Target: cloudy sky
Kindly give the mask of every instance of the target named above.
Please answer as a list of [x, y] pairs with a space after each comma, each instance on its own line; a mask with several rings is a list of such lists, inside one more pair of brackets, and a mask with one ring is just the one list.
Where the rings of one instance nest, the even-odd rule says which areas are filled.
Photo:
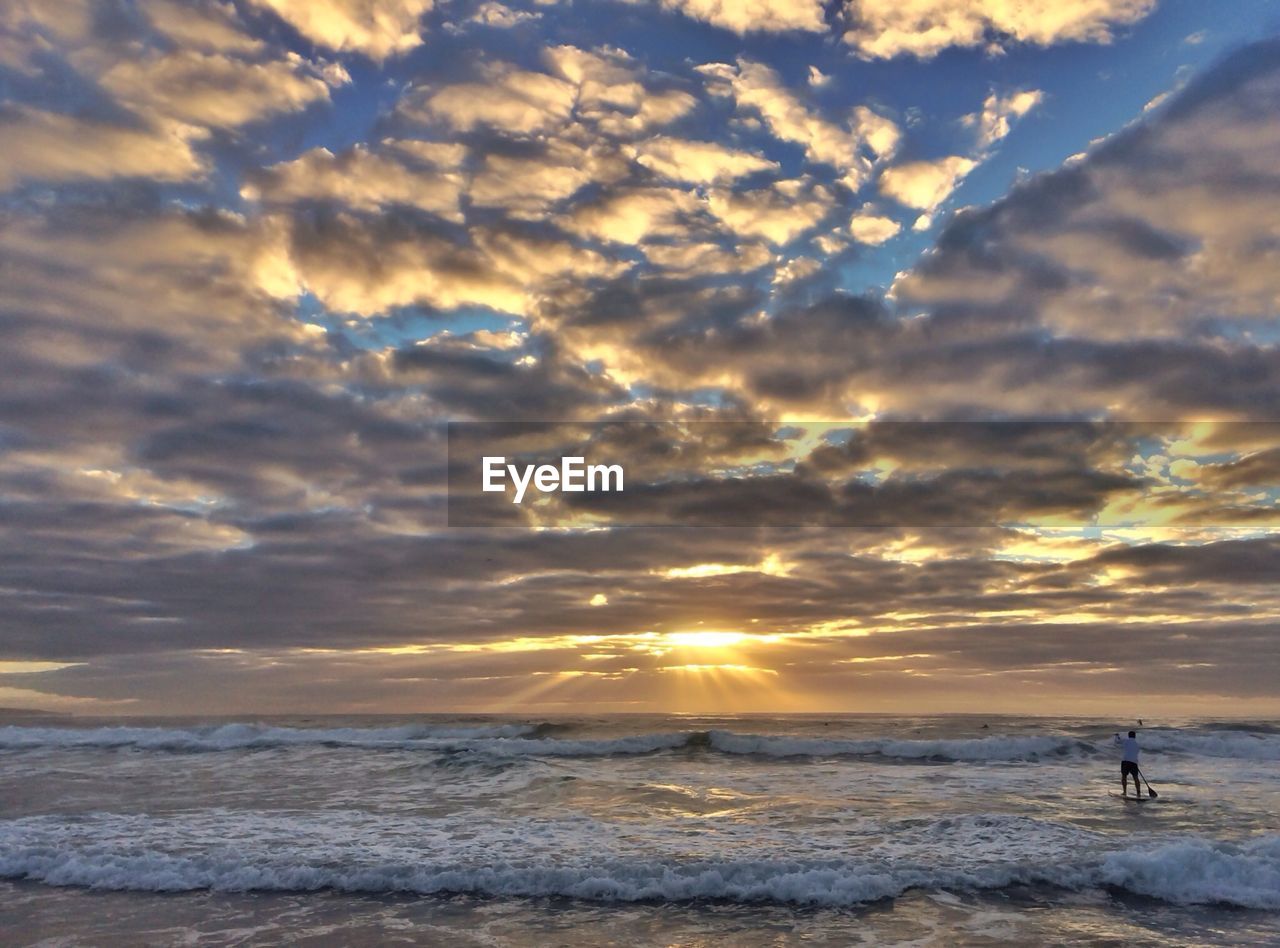
[[[1280, 713], [1280, 517], [1280, 348], [1280, 16], [1263, 0], [1208, 5], [1187, 0], [232, 0], [6, 0], [0, 17], [0, 704], [96, 714], [408, 711], [1048, 711], [1140, 715]], [[449, 422], [505, 422], [512, 454], [590, 443], [630, 465], [626, 493], [470, 518], [450, 489]]]

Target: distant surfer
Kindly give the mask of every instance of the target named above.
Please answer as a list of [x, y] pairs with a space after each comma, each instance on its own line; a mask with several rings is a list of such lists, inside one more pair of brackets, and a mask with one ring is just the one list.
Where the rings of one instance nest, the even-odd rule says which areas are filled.
[[1127, 795], [1127, 787], [1128, 777], [1132, 774], [1135, 787], [1135, 797], [1141, 797], [1141, 789], [1138, 764], [1140, 751], [1135, 731], [1129, 730], [1127, 738], [1122, 738], [1118, 732], [1114, 736], [1115, 743], [1122, 748], [1121, 774], [1122, 784], [1122, 796]]

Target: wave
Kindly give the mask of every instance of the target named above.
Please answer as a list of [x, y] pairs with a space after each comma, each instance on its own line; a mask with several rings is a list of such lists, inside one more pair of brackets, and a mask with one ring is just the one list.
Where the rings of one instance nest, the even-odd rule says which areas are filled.
[[1208, 730], [1215, 731], [1232, 731], [1251, 732], [1280, 735], [1280, 725], [1271, 722], [1256, 720], [1246, 721], [1219, 721], [1205, 722], [1201, 726]]
[[1222, 758], [1235, 758], [1257, 760], [1280, 760], [1280, 735], [1265, 733], [1250, 733], [1243, 730], [1224, 729], [1206, 733], [1194, 733], [1159, 730], [1144, 731], [1139, 738], [1140, 745], [1144, 751]]
[[411, 725], [383, 728], [298, 728], [241, 723], [193, 728], [130, 727], [124, 726], [85, 728], [0, 726], [0, 749], [25, 750], [47, 748], [132, 748], [153, 751], [204, 752], [315, 746], [419, 750], [451, 754], [474, 752], [497, 757], [583, 757], [643, 754], [689, 746], [698, 735], [687, 732], [665, 732], [606, 739], [564, 739], [541, 736], [555, 731], [557, 725], [506, 725], [465, 727]]
[[[484, 755], [509, 759], [529, 757], [608, 757], [678, 751], [800, 759], [844, 756], [907, 761], [964, 762], [1022, 762], [1115, 755], [1110, 738], [1096, 742], [1063, 735], [995, 735], [971, 738], [910, 739], [887, 737], [848, 739], [711, 731], [667, 731], [600, 738], [567, 736], [567, 726], [548, 723], [469, 726], [417, 724], [376, 728], [285, 727], [246, 723], [184, 728], [114, 726], [85, 728], [13, 726], [0, 727], [0, 751], [48, 748], [133, 748], [152, 751], [209, 752], [249, 749], [321, 746], [432, 751], [447, 755]], [[1141, 745], [1149, 753], [1280, 761], [1280, 735], [1230, 730], [1199, 732], [1156, 729], [1142, 732]]]
[[143, 850], [115, 851], [98, 847], [69, 849], [46, 846], [7, 847], [0, 854], [0, 878], [107, 890], [156, 892], [215, 891], [337, 892], [375, 894], [471, 895], [493, 897], [565, 897], [604, 902], [669, 901], [771, 902], [844, 907], [898, 896], [909, 890], [995, 890], [1034, 884], [1072, 890], [1111, 888], [1178, 904], [1218, 904], [1257, 909], [1280, 910], [1280, 836], [1267, 836], [1237, 846], [1190, 837], [1147, 848], [1106, 852], [1074, 862], [989, 865], [966, 869], [825, 860], [650, 862], [612, 861], [566, 866], [501, 863], [472, 867], [389, 862], [352, 867], [282, 859], [256, 862], [234, 857], [189, 856]]
[[1064, 757], [1081, 753], [1093, 753], [1094, 745], [1073, 738], [1045, 736], [997, 736], [969, 739], [910, 740], [906, 739], [873, 739], [857, 740], [819, 739], [741, 734], [725, 731], [713, 731], [708, 733], [711, 747], [723, 753], [789, 757], [871, 756], [908, 760], [965, 761], [1003, 761], [1034, 760], [1049, 757]]
[[699, 732], [661, 732], [608, 739], [550, 739], [516, 738], [480, 741], [438, 742], [434, 749], [455, 752], [473, 752], [502, 757], [598, 757], [636, 755], [693, 747], [698, 743]]
[[223, 725], [186, 728], [115, 726], [85, 728], [0, 726], [0, 749], [73, 748], [112, 748], [131, 747], [147, 750], [174, 751], [210, 751], [318, 745], [383, 748], [405, 747], [440, 741], [512, 739], [541, 733], [545, 725], [511, 724], [487, 726], [444, 726], [416, 724], [378, 728], [317, 728], [274, 726], [246, 723], [233, 723]]
[[912, 760], [966, 761], [1031, 760], [1092, 751], [1092, 745], [1066, 737], [997, 737], [944, 740], [869, 739], [861, 740], [817, 739], [784, 736], [741, 734], [722, 730], [648, 733], [611, 738], [547, 737], [547, 725], [506, 725], [487, 727], [447, 727], [416, 725], [385, 728], [295, 728], [245, 724], [181, 729], [146, 727], [63, 728], [59, 727], [0, 727], [0, 749], [69, 748], [134, 748], [159, 751], [212, 751], [324, 745], [349, 747], [418, 749], [450, 754], [476, 753], [501, 757], [579, 757], [620, 756], [679, 750], [776, 757], [871, 756]]

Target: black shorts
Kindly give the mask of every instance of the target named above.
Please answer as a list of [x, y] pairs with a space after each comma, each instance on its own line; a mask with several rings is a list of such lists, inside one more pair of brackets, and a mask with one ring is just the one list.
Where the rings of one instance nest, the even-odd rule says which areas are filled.
[[1129, 761], [1121, 761], [1121, 771], [1122, 777], [1132, 775], [1136, 781], [1139, 775], [1138, 767], [1137, 763]]

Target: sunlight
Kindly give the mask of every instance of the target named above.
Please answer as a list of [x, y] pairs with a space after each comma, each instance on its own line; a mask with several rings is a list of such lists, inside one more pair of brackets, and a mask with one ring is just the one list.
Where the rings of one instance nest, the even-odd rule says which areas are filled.
[[775, 552], [769, 554], [757, 563], [731, 564], [725, 563], [704, 563], [686, 567], [674, 567], [654, 572], [672, 579], [687, 578], [708, 578], [748, 572], [755, 572], [771, 576], [784, 577], [790, 575], [792, 567]]
[[664, 645], [675, 647], [715, 649], [731, 647], [739, 644], [752, 637], [740, 632], [724, 631], [709, 631], [681, 631], [664, 633], [661, 640]]

